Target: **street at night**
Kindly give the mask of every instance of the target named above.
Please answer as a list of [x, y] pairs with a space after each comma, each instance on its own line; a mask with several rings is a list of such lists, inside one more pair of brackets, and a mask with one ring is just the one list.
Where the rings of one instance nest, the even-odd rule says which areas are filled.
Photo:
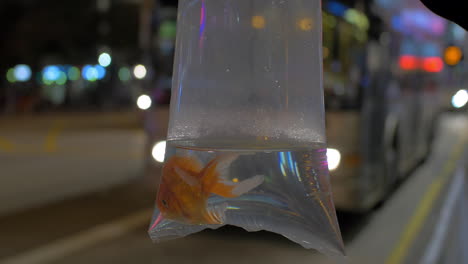
[[[249, 233], [239, 228], [229, 227], [207, 231], [186, 238], [154, 244], [147, 234], [154, 203], [161, 167], [155, 160], [145, 158], [145, 133], [139, 125], [137, 113], [113, 113], [104, 115], [83, 114], [63, 119], [59, 116], [28, 124], [13, 122], [1, 134], [3, 144], [1, 159], [3, 171], [2, 184], [2, 211], [4, 215], [0, 220], [1, 239], [0, 263], [216, 263], [283, 263], [288, 260], [297, 263], [334, 263], [323, 256], [301, 247], [276, 234], [265, 232]], [[341, 223], [350, 263], [382, 263], [395, 254], [395, 250], [410, 225], [418, 225], [418, 230], [402, 248], [407, 254], [427, 254], [428, 240], [433, 234], [432, 228], [439, 220], [438, 213], [444, 205], [445, 199], [460, 167], [466, 159], [461, 152], [466, 143], [467, 118], [459, 115], [448, 115], [443, 118], [432, 155], [378, 208], [367, 214], [341, 213], [339, 219]], [[420, 212], [424, 206], [431, 206], [424, 211], [424, 219], [415, 219], [415, 212]], [[159, 111], [160, 122], [165, 122], [167, 111], [163, 109]], [[433, 185], [439, 181], [440, 190], [434, 194]], [[17, 165], [28, 162], [28, 167]]]
[[221, 263], [290, 264], [316, 263], [321, 264], [468, 264], [468, 135], [468, 65], [466, 61], [468, 21], [451, 0], [90, 0], [70, 1], [48, 0], [1, 0], [0, 5], [0, 161], [0, 264], [63, 264], [100, 263], [217, 264]]

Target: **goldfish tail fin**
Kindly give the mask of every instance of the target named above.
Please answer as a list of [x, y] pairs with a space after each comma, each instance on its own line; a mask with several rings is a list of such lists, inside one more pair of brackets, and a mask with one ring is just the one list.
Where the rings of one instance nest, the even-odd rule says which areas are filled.
[[262, 175], [257, 175], [253, 177], [248, 179], [247, 179], [235, 184], [235, 186], [232, 191], [232, 192], [235, 196], [239, 196], [244, 194], [252, 190], [260, 185], [264, 182], [264, 176]]
[[229, 169], [233, 161], [234, 162], [239, 156], [239, 154], [235, 154], [233, 153], [231, 154], [223, 154], [216, 158], [217, 163], [216, 168], [218, 174], [219, 172], [219, 178], [223, 180], [228, 180], [229, 178]]
[[174, 170], [180, 177], [183, 181], [191, 186], [195, 186], [199, 184], [198, 180], [190, 175], [190, 174], [183, 170], [178, 167], [175, 167]]
[[227, 184], [221, 184], [220, 182], [226, 183], [230, 183], [229, 176], [229, 169], [233, 161], [237, 159], [240, 156], [237, 154], [222, 154], [210, 161], [201, 173], [201, 176], [204, 190], [213, 193], [226, 197], [226, 196], [213, 192], [213, 190], [217, 190], [221, 193], [225, 193], [227, 195], [232, 190], [233, 186], [223, 186]]
[[212, 160], [207, 166], [203, 172], [203, 182], [205, 190], [209, 192], [223, 197], [230, 198], [237, 197], [248, 192], [263, 183], [264, 179], [264, 175], [258, 175], [240, 182], [230, 180], [229, 173], [229, 169], [231, 165], [239, 156], [239, 154], [229, 153], [231, 154], [223, 154]]
[[207, 210], [206, 219], [211, 224], [224, 224], [225, 218], [225, 212], [227, 209], [227, 205], [228, 204], [224, 203], [223, 204], [212, 206]]
[[182, 168], [187, 171], [189, 171], [193, 173], [200, 173], [203, 167], [202, 164], [198, 158], [194, 156], [190, 156], [187, 154], [179, 156], [173, 156], [173, 158], [176, 158], [178, 166]]
[[216, 183], [211, 190], [210, 192], [227, 198], [231, 198], [240, 196], [252, 190], [262, 184], [264, 180], [264, 175], [257, 175], [253, 177], [236, 183], [236, 182], [222, 180]]

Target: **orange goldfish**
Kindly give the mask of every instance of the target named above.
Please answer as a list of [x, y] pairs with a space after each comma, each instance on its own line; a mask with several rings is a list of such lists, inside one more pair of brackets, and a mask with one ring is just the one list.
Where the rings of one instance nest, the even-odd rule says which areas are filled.
[[235, 182], [228, 179], [227, 175], [228, 169], [232, 162], [237, 159], [238, 155], [234, 154], [224, 154], [212, 159], [204, 168], [196, 158], [190, 157], [173, 156], [166, 162], [163, 168], [162, 179], [157, 199], [157, 205], [161, 213], [151, 228], [152, 229], [165, 218], [189, 224], [222, 224], [224, 220], [224, 213], [226, 209], [226, 205], [213, 208], [208, 208], [207, 202], [210, 195], [215, 194], [223, 197], [230, 198], [237, 197], [257, 187], [263, 182], [264, 178], [261, 174], [239, 182]]

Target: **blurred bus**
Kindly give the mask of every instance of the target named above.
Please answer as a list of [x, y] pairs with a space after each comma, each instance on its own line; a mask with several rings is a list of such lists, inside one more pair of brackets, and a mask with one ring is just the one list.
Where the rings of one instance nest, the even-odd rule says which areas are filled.
[[366, 211], [385, 199], [398, 182], [404, 179], [428, 154], [433, 136], [437, 116], [441, 109], [441, 97], [450, 74], [444, 63], [442, 53], [447, 42], [446, 29], [451, 24], [430, 13], [421, 6], [392, 6], [393, 10], [385, 9], [364, 13], [336, 1], [325, 1], [323, 17], [324, 83], [327, 120], [327, 134], [329, 148], [333, 150], [328, 160], [331, 164], [331, 179], [336, 207], [343, 210], [356, 211]]

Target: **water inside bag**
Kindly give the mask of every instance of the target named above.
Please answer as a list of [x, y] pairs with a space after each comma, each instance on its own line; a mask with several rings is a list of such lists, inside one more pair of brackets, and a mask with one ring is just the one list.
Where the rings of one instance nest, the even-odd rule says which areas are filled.
[[[149, 233], [154, 241], [159, 241], [188, 235], [209, 228], [215, 229], [223, 225], [234, 225], [250, 231], [265, 230], [281, 234], [306, 248], [314, 248], [328, 255], [343, 255], [344, 251], [339, 228], [337, 222], [329, 184], [329, 178], [325, 144], [292, 144], [288, 142], [266, 146], [258, 143], [239, 143], [219, 144], [215, 141], [206, 142], [167, 141], [165, 170], [171, 170], [174, 174], [164, 173], [158, 193], [157, 206]], [[232, 187], [232, 194], [224, 195], [225, 186]], [[183, 164], [168, 162], [179, 158]], [[217, 189], [212, 187], [215, 181], [221, 182]]]

